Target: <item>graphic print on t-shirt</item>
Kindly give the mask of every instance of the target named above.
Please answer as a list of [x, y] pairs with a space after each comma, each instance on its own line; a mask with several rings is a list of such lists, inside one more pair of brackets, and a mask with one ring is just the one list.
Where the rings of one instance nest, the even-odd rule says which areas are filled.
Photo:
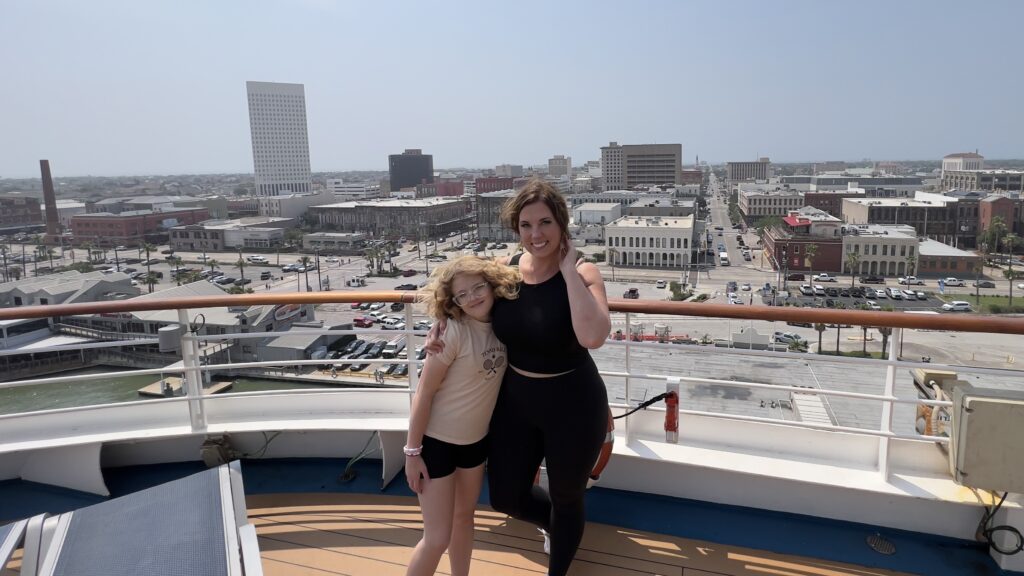
[[483, 353], [483, 358], [484, 378], [489, 379], [493, 378], [506, 362], [504, 346], [498, 346], [489, 349]]

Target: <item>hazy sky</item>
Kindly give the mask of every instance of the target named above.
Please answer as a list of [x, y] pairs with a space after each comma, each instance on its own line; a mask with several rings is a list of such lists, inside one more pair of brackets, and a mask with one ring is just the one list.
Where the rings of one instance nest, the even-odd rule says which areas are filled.
[[0, 5], [0, 177], [38, 176], [38, 158], [50, 158], [55, 176], [252, 172], [245, 80], [292, 82], [305, 84], [312, 170], [386, 169], [388, 154], [416, 147], [434, 155], [435, 167], [491, 167], [499, 163], [537, 164], [556, 154], [572, 155], [574, 164], [597, 158], [606, 143], [682, 142], [686, 164], [696, 156], [716, 162], [768, 156], [777, 161], [938, 158], [950, 152], [978, 149], [988, 158], [1024, 157], [1024, 43], [1020, 39], [1024, 2], [865, 1], [579, 1], [428, 1], [90, 0], [1, 0]]

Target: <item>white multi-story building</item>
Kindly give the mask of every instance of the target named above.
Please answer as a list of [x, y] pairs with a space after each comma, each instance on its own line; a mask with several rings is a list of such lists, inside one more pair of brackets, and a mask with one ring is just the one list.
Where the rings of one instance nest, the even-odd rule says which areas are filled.
[[311, 193], [312, 189], [304, 89], [302, 84], [255, 82], [246, 82], [254, 165], [256, 195], [260, 197], [271, 197], [286, 194]]
[[850, 270], [848, 258], [843, 257], [842, 272], [858, 275], [873, 275], [894, 276], [905, 275], [908, 268], [917, 269], [919, 239], [913, 227], [902, 225], [886, 225], [863, 224], [844, 227], [842, 254], [856, 254], [858, 262], [856, 269]]
[[623, 217], [605, 226], [606, 261], [618, 266], [632, 266], [658, 268], [682, 268], [694, 260], [697, 249], [694, 240], [694, 216], [676, 218], [646, 217]]
[[347, 183], [340, 179], [328, 179], [326, 182], [326, 193], [334, 196], [335, 201], [347, 201], [368, 199], [382, 197], [381, 187], [379, 184], [361, 183]]
[[550, 177], [572, 176], [572, 162], [571, 158], [563, 155], [556, 155], [548, 160], [548, 173]]
[[956, 153], [947, 155], [943, 158], [942, 165], [942, 178], [947, 171], [984, 170], [984, 157], [976, 153], [966, 152], [968, 153]]
[[804, 206], [805, 201], [803, 192], [776, 185], [769, 185], [746, 183], [738, 183], [738, 207], [745, 220], [750, 224], [762, 218], [771, 216], [782, 217]]
[[333, 195], [325, 194], [283, 194], [278, 196], [260, 197], [260, 212], [262, 216], [299, 219], [313, 206], [336, 203], [338, 201]]

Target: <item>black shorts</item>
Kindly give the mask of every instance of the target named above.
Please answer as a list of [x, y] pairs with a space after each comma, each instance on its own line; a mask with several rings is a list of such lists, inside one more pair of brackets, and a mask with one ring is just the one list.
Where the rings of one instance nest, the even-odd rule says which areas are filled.
[[475, 443], [466, 445], [458, 445], [442, 441], [425, 435], [423, 439], [423, 449], [421, 454], [431, 479], [440, 478], [450, 475], [458, 468], [467, 469], [476, 467], [484, 463], [487, 457], [488, 447], [487, 437]]

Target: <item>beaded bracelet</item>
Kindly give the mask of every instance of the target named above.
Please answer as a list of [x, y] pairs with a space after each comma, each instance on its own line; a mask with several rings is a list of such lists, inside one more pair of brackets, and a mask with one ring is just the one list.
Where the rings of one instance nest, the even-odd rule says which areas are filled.
[[407, 446], [403, 446], [403, 453], [407, 456], [411, 457], [420, 456], [424, 447], [422, 445], [415, 448], [411, 448]]

